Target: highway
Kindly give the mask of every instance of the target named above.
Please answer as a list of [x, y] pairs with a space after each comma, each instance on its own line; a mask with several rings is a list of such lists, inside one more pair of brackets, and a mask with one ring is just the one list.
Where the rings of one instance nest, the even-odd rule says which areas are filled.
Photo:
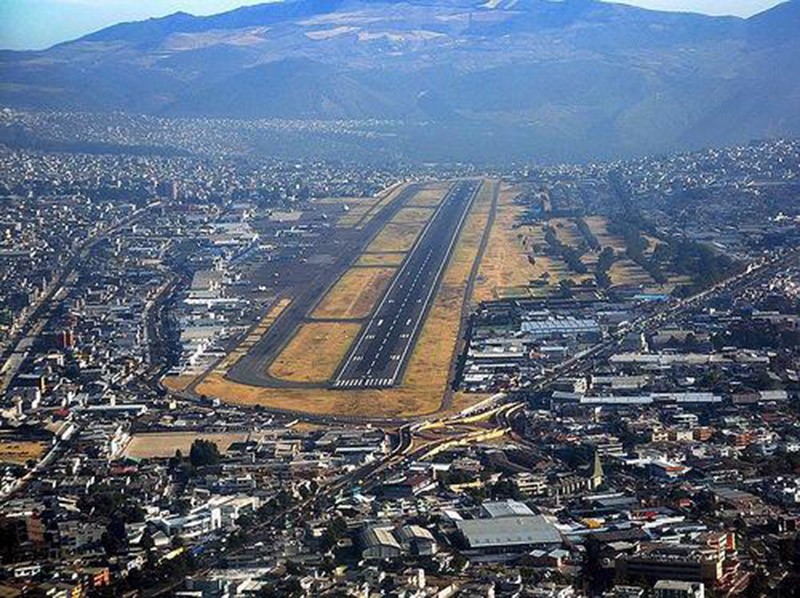
[[451, 254], [469, 207], [480, 185], [480, 181], [460, 181], [453, 186], [425, 227], [368, 322], [363, 329], [332, 384], [332, 389], [347, 390], [370, 388], [390, 388], [399, 382], [421, 326], [424, 320], [441, 276]]

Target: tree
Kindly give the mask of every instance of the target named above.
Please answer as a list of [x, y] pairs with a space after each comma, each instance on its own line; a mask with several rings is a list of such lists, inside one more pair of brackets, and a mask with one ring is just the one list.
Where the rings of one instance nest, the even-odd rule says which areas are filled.
[[342, 517], [337, 517], [330, 522], [323, 533], [321, 540], [321, 547], [324, 553], [326, 552], [335, 546], [336, 542], [347, 534], [348, 529], [346, 521]]
[[112, 556], [117, 555], [121, 550], [123, 546], [123, 542], [113, 533], [107, 530], [103, 532], [101, 539], [101, 543], [107, 555]]
[[616, 259], [616, 255], [614, 249], [610, 247], [605, 247], [600, 254], [597, 262], [595, 274], [598, 286], [605, 288], [611, 285], [611, 279], [609, 275], [609, 271]]
[[255, 524], [255, 518], [252, 513], [244, 512], [236, 521], [236, 525], [244, 529], [248, 529]]
[[456, 552], [453, 556], [450, 564], [453, 571], [457, 573], [461, 573], [468, 566], [469, 562], [465, 556], [460, 553]]
[[768, 577], [763, 568], [759, 568], [752, 577], [750, 583], [747, 588], [744, 595], [748, 598], [759, 598], [768, 595], [769, 590]]
[[153, 549], [155, 545], [155, 543], [151, 533], [149, 529], [145, 529], [141, 538], [140, 545], [145, 551], [149, 551]]
[[600, 245], [599, 241], [586, 222], [583, 218], [579, 217], [575, 219], [575, 224], [582, 235], [588, 247], [594, 251], [600, 251]]
[[202, 439], [197, 439], [192, 444], [189, 457], [192, 466], [197, 467], [210, 466], [217, 465], [220, 461], [220, 454], [217, 446], [214, 442]]
[[493, 499], [507, 499], [520, 500], [523, 498], [522, 494], [514, 481], [509, 479], [502, 479], [493, 485], [490, 492]]

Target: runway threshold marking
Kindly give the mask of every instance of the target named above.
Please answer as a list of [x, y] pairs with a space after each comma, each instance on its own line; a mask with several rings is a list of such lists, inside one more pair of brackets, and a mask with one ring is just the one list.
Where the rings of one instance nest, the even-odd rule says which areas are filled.
[[[401, 290], [405, 287], [400, 281], [403, 277], [412, 257], [426, 238], [437, 219], [448, 204], [456, 199], [461, 191], [468, 191], [467, 204], [461, 212], [459, 220], [450, 237], [449, 243], [429, 286], [424, 305], [428, 306], [462, 228], [463, 223], [469, 213], [471, 204], [481, 187], [480, 181], [474, 186], [467, 182], [453, 184], [448, 193], [426, 225], [411, 251], [384, 295], [374, 313], [380, 313], [397, 283], [397, 289]], [[394, 354], [388, 359], [397, 363], [390, 378], [375, 379], [370, 377], [386, 343], [409, 299], [407, 293], [400, 307], [396, 312], [391, 325], [367, 371], [366, 376], [342, 379], [341, 375], [346, 374], [354, 361], [362, 361], [364, 356], [358, 354], [364, 340], [374, 340], [375, 334], [365, 334], [360, 337], [340, 372], [340, 376], [334, 381], [333, 388], [344, 386], [390, 387], [396, 383], [400, 369], [404, 364], [412, 343], [406, 342], [401, 355]], [[411, 333], [402, 333], [399, 338], [403, 340], [407, 340], [415, 336], [421, 324], [426, 318], [427, 309], [422, 309], [419, 313]], [[420, 274], [430, 261], [434, 249], [430, 249], [414, 277], [411, 287], [415, 290]], [[381, 318], [376, 324], [381, 327], [384, 323], [385, 318]], [[411, 326], [413, 318], [409, 318], [404, 326]], [[366, 326], [365, 331], [373, 324], [371, 320]], [[418, 298], [415, 303], [423, 303], [422, 298]], [[465, 190], [463, 185], [469, 185]]]

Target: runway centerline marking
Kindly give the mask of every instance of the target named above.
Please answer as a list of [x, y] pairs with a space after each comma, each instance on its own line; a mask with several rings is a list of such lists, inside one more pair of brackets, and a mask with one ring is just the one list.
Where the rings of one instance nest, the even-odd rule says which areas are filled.
[[[333, 383], [332, 388], [339, 387], [342, 380], [353, 381], [358, 385], [385, 387], [395, 385], [406, 362], [420, 327], [427, 317], [428, 310], [444, 270], [449, 260], [473, 201], [480, 188], [480, 181], [459, 181], [452, 186], [436, 211], [427, 223], [359, 337]], [[438, 244], [437, 236], [443, 236], [446, 231], [447, 244]], [[363, 376], [364, 366], [369, 363], [369, 370]], [[422, 285], [422, 281], [427, 282], [427, 289]], [[401, 316], [406, 321], [400, 324]], [[438, 259], [432, 262], [434, 254]], [[370, 362], [363, 361], [366, 356]]]

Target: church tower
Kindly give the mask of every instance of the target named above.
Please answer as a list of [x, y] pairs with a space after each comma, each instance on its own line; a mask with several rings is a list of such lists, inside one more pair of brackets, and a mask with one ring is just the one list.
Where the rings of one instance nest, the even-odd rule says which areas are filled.
[[603, 484], [604, 478], [604, 474], [602, 464], [600, 458], [599, 452], [595, 451], [593, 467], [590, 479], [590, 486], [592, 489], [596, 489]]

